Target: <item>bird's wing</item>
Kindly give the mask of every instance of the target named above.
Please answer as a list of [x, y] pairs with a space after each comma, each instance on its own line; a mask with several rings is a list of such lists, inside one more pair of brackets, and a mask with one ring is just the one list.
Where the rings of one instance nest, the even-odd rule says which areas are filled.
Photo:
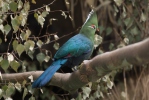
[[81, 55], [85, 53], [91, 52], [92, 50], [93, 43], [91, 43], [91, 41], [87, 38], [79, 34], [71, 38], [60, 48], [59, 49], [55, 55], [54, 58], [57, 59], [63, 58], [76, 57]]

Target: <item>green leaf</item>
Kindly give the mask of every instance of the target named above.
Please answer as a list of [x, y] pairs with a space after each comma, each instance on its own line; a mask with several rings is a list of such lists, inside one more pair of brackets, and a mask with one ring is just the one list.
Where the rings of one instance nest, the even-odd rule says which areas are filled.
[[20, 67], [20, 62], [19, 64], [16, 60], [14, 60], [11, 62], [10, 63], [11, 68], [17, 72], [19, 65]]
[[22, 32], [20, 36], [22, 40], [26, 40], [26, 42], [31, 34], [31, 31], [30, 30], [26, 30], [26, 32]]
[[91, 88], [87, 87], [82, 87], [83, 93], [83, 99], [86, 100], [88, 98], [91, 91]]
[[16, 2], [11, 2], [9, 5], [11, 11], [16, 12], [17, 8], [17, 6], [18, 6]]
[[24, 4], [24, 9], [25, 11], [29, 11], [30, 10], [30, 6], [29, 1], [26, 1]]
[[29, 50], [33, 51], [35, 44], [35, 42], [31, 40], [29, 40], [24, 43], [24, 44], [26, 52]]
[[38, 53], [36, 56], [36, 57], [40, 64], [41, 65], [45, 58], [45, 54], [41, 53]]
[[58, 35], [55, 34], [54, 37], [55, 40], [58, 40], [59, 39]]
[[34, 0], [30, 1], [34, 4], [36, 4], [36, 1]]
[[9, 62], [13, 61], [14, 59], [13, 55], [9, 53], [7, 55], [9, 56], [7, 57]]
[[44, 43], [40, 40], [37, 41], [37, 45], [40, 49], [41, 47], [43, 44]]
[[44, 22], [45, 20], [43, 16], [41, 15], [39, 15], [38, 18], [38, 22], [41, 26], [43, 29]]
[[23, 7], [23, 3], [22, 0], [19, 0], [18, 4], [18, 8], [19, 10]]
[[108, 27], [106, 30], [106, 34], [107, 36], [112, 32], [112, 28]]
[[114, 0], [117, 6], [121, 6], [121, 5], [123, 2], [123, 0]]
[[48, 11], [49, 13], [50, 9], [50, 8], [47, 4], [46, 7], [46, 11]]
[[133, 25], [133, 21], [135, 21], [131, 18], [128, 18], [124, 20], [124, 23], [127, 28], [127, 30]]
[[34, 51], [29, 50], [27, 53], [32, 60], [33, 60], [33, 55]]
[[25, 100], [24, 99], [28, 92], [26, 87], [25, 89], [24, 87], [23, 98], [21, 99]]
[[4, 34], [4, 27], [1, 23], [0, 28], [0, 29]]
[[25, 86], [27, 82], [26, 80], [23, 80], [22, 85], [22, 87], [26, 87]]
[[4, 27], [4, 32], [6, 36], [10, 31], [11, 29], [11, 26], [8, 24], [7, 23]]
[[38, 19], [38, 14], [36, 13], [34, 13], [34, 16], [37, 21]]
[[6, 95], [9, 96], [10, 96], [15, 93], [15, 88], [13, 83], [9, 83], [8, 87], [6, 91]]
[[[1, 8], [2, 10], [2, 12], [8, 12], [9, 8], [9, 6], [8, 2], [4, 2], [0, 4], [2, 4]], [[3, 0], [1, 0], [1, 1], [2, 1]]]
[[2, 85], [2, 90], [5, 91], [6, 91], [8, 87], [9, 86], [5, 85], [3, 87]]
[[14, 48], [15, 52], [18, 45], [18, 41], [16, 40], [14, 40], [12, 44], [13, 46], [13, 50]]
[[7, 59], [3, 59], [1, 62], [1, 66], [4, 70], [6, 72], [9, 66], [9, 61]]
[[96, 34], [95, 33], [94, 45], [95, 49], [100, 43], [101, 45], [102, 39], [102, 37]]
[[14, 34], [15, 33], [18, 31], [20, 24], [21, 21], [20, 21], [18, 16], [17, 15], [13, 18], [11, 15], [11, 23], [14, 30]]
[[4, 92], [1, 88], [0, 90], [0, 100], [3, 96], [3, 92]]
[[25, 50], [24, 45], [20, 44], [18, 45], [17, 46], [16, 51], [18, 52], [19, 56], [21, 55], [24, 50]]
[[29, 100], [35, 100], [35, 97], [31, 96], [33, 97], [29, 98]]
[[21, 84], [17, 82], [16, 84], [15, 82], [15, 87], [20, 93], [22, 89], [21, 87]]
[[99, 26], [99, 30], [101, 34], [105, 29], [103, 26]]
[[58, 50], [59, 48], [59, 43], [55, 42], [55, 44], [53, 46], [55, 50]]
[[50, 13], [47, 11], [43, 11], [42, 14], [43, 17], [45, 17]]
[[130, 32], [132, 35], [138, 35], [140, 33], [137, 27], [135, 27], [131, 29]]
[[44, 60], [46, 62], [48, 62], [50, 60], [50, 56], [46, 56]]
[[30, 30], [26, 30], [26, 32], [24, 36], [24, 40], [27, 40], [30, 35], [31, 35], [31, 31]]

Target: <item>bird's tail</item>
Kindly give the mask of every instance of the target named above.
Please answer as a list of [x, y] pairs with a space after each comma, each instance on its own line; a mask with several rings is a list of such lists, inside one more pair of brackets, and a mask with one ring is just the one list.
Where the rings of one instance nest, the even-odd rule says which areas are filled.
[[41, 87], [48, 83], [54, 74], [61, 66], [67, 62], [67, 59], [59, 59], [61, 60], [54, 61], [51, 65], [51, 66], [46, 69], [33, 83], [32, 86], [34, 88]]

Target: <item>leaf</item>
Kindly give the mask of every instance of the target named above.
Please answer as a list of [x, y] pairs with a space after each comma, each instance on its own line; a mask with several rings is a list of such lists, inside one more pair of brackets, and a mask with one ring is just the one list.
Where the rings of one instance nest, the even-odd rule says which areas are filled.
[[140, 33], [137, 27], [136, 26], [130, 30], [130, 33], [133, 35], [138, 35]]
[[14, 84], [13, 83], [9, 83], [8, 87], [6, 91], [6, 95], [8, 96], [12, 96], [10, 95], [14, 94], [15, 90]]
[[18, 45], [18, 41], [16, 40], [14, 40], [12, 44], [13, 46], [13, 50], [14, 48], [15, 52]]
[[18, 16], [17, 15], [13, 18], [11, 15], [11, 24], [14, 30], [14, 32], [15, 34], [18, 30], [20, 25], [20, 21]]
[[30, 1], [34, 4], [36, 4], [36, 1], [34, 0]]
[[54, 35], [54, 39], [57, 40], [59, 39], [58, 35]]
[[31, 40], [29, 40], [24, 43], [24, 44], [26, 52], [29, 50], [33, 51], [35, 44], [35, 42]]
[[17, 46], [16, 51], [18, 52], [19, 56], [21, 55], [24, 50], [25, 50], [24, 45], [20, 44], [18, 45]]
[[59, 48], [59, 43], [55, 42], [55, 44], [53, 46], [55, 50], [58, 50]]
[[6, 72], [9, 66], [9, 61], [7, 59], [3, 59], [1, 62], [1, 66], [4, 70]]
[[105, 29], [103, 26], [99, 26], [100, 33], [102, 33]]
[[106, 34], [107, 36], [112, 32], [112, 28], [108, 27], [106, 30]]
[[38, 18], [38, 22], [41, 26], [43, 29], [43, 25], [45, 20], [43, 16], [41, 15], [39, 15]]
[[7, 57], [9, 62], [13, 61], [14, 59], [14, 58], [12, 54], [8, 53], [7, 55], [9, 55]]
[[35, 100], [35, 97], [31, 96], [33, 97], [29, 98], [29, 100]]
[[117, 6], [121, 6], [121, 5], [123, 2], [123, 0], [114, 0]]
[[47, 11], [43, 11], [42, 14], [43, 17], [45, 17], [50, 13]]
[[31, 80], [32, 83], [33, 81], [33, 76], [31, 75], [27, 78]]
[[4, 27], [4, 32], [6, 36], [10, 31], [11, 29], [11, 26], [8, 24], [7, 23]]
[[102, 41], [102, 37], [96, 34], [95, 33], [94, 45], [95, 49], [98, 45], [99, 47], [99, 43], [100, 45]]
[[33, 60], [33, 55], [34, 51], [29, 50], [27, 53], [32, 60]]
[[10, 63], [11, 68], [17, 72], [19, 65], [20, 67], [20, 62], [19, 64], [16, 60], [14, 60], [11, 62]]
[[26, 80], [23, 80], [22, 85], [22, 87], [26, 87], [25, 86], [27, 82]]
[[[0, 11], [4, 12], [8, 12], [9, 8], [9, 3], [7, 2], [3, 2], [1, 8], [2, 10]], [[3, 0], [1, 0], [1, 1], [2, 1]]]
[[24, 36], [24, 40], [27, 40], [30, 35], [31, 35], [31, 31], [28, 29], [27, 28], [25, 35]]
[[26, 1], [24, 4], [24, 9], [27, 13], [29, 9], [30, 11], [30, 6], [29, 1]]
[[9, 5], [11, 11], [16, 12], [18, 6], [16, 2], [11, 2]]
[[1, 23], [0, 28], [0, 29], [4, 34], [4, 27]]
[[133, 25], [133, 21], [135, 21], [131, 18], [128, 18], [124, 20], [124, 23], [127, 28], [127, 30]]
[[86, 100], [88, 98], [91, 91], [92, 90], [88, 87], [82, 87], [83, 93], [83, 99]]
[[15, 82], [15, 87], [20, 93], [22, 89], [21, 87], [21, 84], [17, 82], [16, 84]]
[[19, 0], [18, 4], [18, 8], [19, 10], [23, 7], [23, 3], [22, 0]]
[[8, 97], [4, 100], [14, 100], [10, 97]]
[[38, 53], [36, 56], [36, 57], [40, 64], [41, 65], [45, 58], [45, 54], [41, 53]]
[[47, 55], [44, 60], [46, 62], [48, 62], [50, 59], [49, 55], [48, 57]]
[[141, 23], [141, 21], [145, 22], [147, 20], [147, 16], [142, 12], [141, 14], [140, 21]]
[[25, 100], [24, 99], [28, 92], [26, 87], [25, 89], [24, 87], [23, 98], [21, 99]]
[[46, 11], [50, 12], [50, 8], [47, 4], [46, 7]]
[[44, 43], [40, 40], [37, 41], [37, 45], [40, 49], [41, 47], [43, 44]]

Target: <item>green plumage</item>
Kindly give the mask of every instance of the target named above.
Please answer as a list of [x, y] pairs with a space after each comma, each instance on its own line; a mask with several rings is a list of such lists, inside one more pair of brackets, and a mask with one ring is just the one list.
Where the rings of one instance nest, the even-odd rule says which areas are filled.
[[37, 87], [41, 87], [48, 83], [54, 74], [60, 67], [64, 66], [68, 66], [72, 68], [72, 67], [77, 66], [84, 60], [90, 59], [89, 58], [93, 52], [94, 44], [94, 36], [95, 32], [98, 27], [98, 24], [97, 17], [96, 13], [92, 10], [88, 16], [87, 20], [86, 20], [81, 29], [79, 33], [80, 34], [78, 34], [71, 38], [61, 47], [59, 49], [55, 55], [54, 57], [54, 61], [42, 75], [36, 80], [35, 81], [32, 86], [33, 88]]

